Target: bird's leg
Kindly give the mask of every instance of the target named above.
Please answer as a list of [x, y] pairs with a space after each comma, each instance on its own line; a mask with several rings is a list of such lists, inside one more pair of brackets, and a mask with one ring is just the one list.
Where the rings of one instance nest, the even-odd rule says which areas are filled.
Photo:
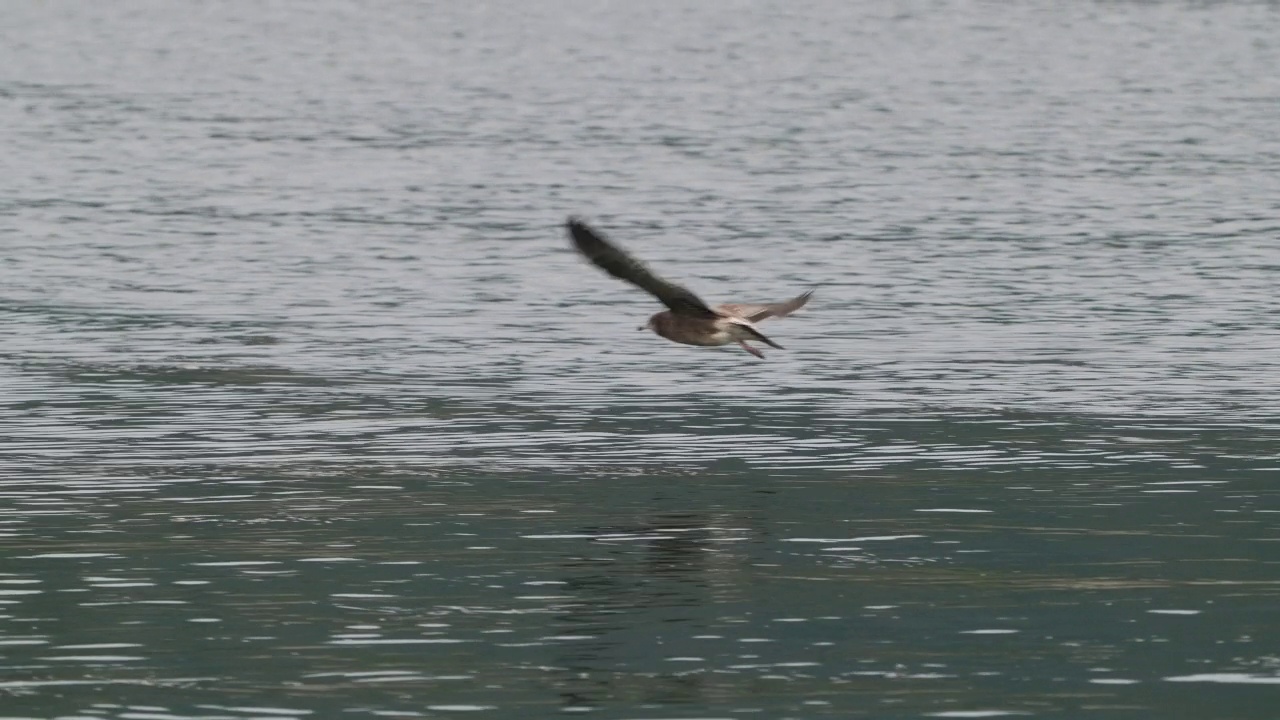
[[747, 344], [745, 341], [739, 340], [738, 343], [743, 349], [760, 359], [764, 359], [763, 353], [758, 349]]

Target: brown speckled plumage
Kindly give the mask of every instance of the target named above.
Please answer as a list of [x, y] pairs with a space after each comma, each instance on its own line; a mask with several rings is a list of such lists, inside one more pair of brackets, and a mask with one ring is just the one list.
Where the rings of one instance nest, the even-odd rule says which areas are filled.
[[768, 318], [785, 316], [804, 306], [812, 294], [810, 290], [787, 301], [769, 304], [745, 304], [735, 303], [709, 307], [695, 294], [684, 287], [658, 277], [643, 263], [633, 257], [578, 219], [570, 217], [566, 225], [575, 248], [594, 264], [609, 274], [644, 289], [666, 305], [668, 310], [653, 315], [645, 326], [664, 338], [678, 343], [700, 346], [719, 346], [736, 342], [745, 350], [760, 358], [764, 357], [762, 351], [744, 342], [753, 339], [779, 349], [783, 348], [762, 334], [753, 324]]

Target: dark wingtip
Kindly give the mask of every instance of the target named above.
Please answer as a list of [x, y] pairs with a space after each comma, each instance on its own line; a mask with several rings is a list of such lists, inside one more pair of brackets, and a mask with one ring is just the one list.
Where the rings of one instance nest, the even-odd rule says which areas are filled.
[[599, 234], [578, 216], [569, 216], [566, 222], [566, 227], [572, 236], [577, 240], [584, 238], [594, 238]]
[[797, 310], [805, 306], [813, 295], [817, 288], [816, 287], [805, 291], [789, 302], [796, 303], [794, 310]]
[[583, 219], [579, 216], [575, 215], [569, 215], [566, 221], [566, 226], [569, 231], [576, 234], [585, 234], [598, 235], [599, 233], [595, 230]]
[[600, 242], [599, 235], [577, 216], [570, 216], [566, 222], [566, 227], [572, 243], [579, 251], [589, 256]]

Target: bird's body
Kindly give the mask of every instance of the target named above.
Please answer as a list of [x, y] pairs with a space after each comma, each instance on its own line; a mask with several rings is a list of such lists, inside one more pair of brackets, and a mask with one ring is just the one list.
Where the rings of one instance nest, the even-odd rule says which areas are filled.
[[802, 307], [810, 298], [812, 290], [787, 301], [769, 304], [725, 304], [711, 308], [693, 293], [682, 286], [661, 279], [640, 262], [579, 220], [570, 217], [567, 226], [574, 246], [589, 260], [610, 275], [631, 283], [651, 293], [667, 306], [668, 310], [654, 314], [644, 327], [673, 342], [698, 346], [721, 346], [736, 342], [745, 350], [763, 360], [763, 352], [747, 344], [746, 340], [758, 340], [779, 350], [783, 348], [761, 333], [754, 324], [767, 318], [785, 316]]
[[720, 346], [736, 342], [762, 337], [750, 322], [742, 318], [729, 315], [721, 315], [710, 318], [702, 318], [682, 316], [669, 311], [663, 311], [652, 316], [646, 327], [661, 336], [678, 343], [700, 346]]

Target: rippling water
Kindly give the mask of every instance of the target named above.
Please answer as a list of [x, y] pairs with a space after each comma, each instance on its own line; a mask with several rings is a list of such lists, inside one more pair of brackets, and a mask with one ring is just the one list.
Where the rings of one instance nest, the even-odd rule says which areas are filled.
[[[0, 28], [0, 244], [0, 717], [146, 718], [560, 716], [616, 718], [835, 717], [1272, 717], [1280, 679], [1277, 481], [1280, 476], [1280, 247], [1280, 11], [1260, 3], [697, 3], [418, 4], [329, 1], [305, 4], [7, 4]], [[811, 306], [768, 329], [785, 348], [760, 362], [738, 350], [680, 347], [634, 330], [657, 305], [573, 256], [560, 223], [578, 213], [710, 301], [780, 299], [816, 286]]]

